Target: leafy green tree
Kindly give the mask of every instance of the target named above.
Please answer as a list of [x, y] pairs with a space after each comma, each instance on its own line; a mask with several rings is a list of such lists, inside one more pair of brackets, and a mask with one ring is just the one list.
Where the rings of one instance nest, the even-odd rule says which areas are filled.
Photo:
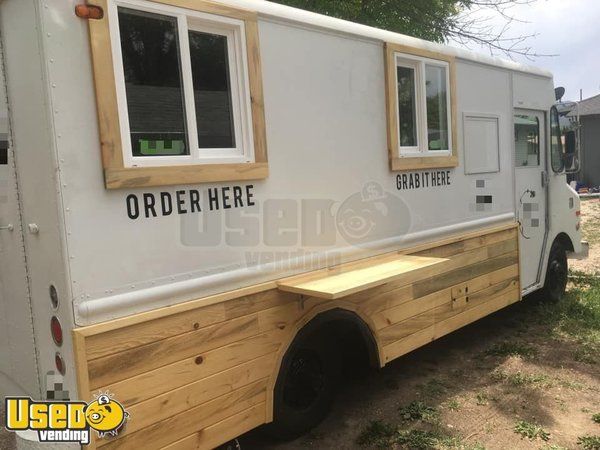
[[[517, 36], [510, 36], [510, 24], [517, 20], [510, 13], [511, 6], [532, 4], [535, 0], [273, 0], [275, 2], [323, 14], [436, 42], [445, 42], [450, 40], [464, 44], [475, 44], [485, 47], [493, 54], [502, 53], [510, 56], [516, 54], [527, 57], [546, 56], [534, 53], [526, 42], [536, 34]], [[504, 26], [499, 29], [491, 21], [491, 16], [486, 11], [505, 20]]]

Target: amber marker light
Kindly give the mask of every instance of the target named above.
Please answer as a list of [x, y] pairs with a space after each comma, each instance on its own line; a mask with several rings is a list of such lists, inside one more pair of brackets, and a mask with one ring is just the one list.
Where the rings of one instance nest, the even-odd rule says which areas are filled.
[[75, 12], [76, 16], [85, 19], [91, 19], [98, 20], [104, 18], [104, 12], [102, 8], [94, 5], [89, 5], [81, 4], [75, 6]]

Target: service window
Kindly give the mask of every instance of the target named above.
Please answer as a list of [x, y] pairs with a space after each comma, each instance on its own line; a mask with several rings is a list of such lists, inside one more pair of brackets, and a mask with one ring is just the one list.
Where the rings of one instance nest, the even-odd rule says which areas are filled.
[[409, 170], [427, 168], [452, 167], [457, 166], [455, 131], [456, 119], [456, 110], [452, 90], [454, 74], [454, 59], [448, 56], [416, 49], [396, 45], [388, 44], [386, 49], [388, 118], [388, 135], [391, 170]]
[[520, 115], [515, 115], [514, 119], [515, 133], [515, 167], [528, 167], [540, 165], [540, 125], [539, 120], [536, 116]]
[[102, 19], [89, 21], [90, 27], [106, 184], [107, 188], [165, 185], [266, 178], [268, 173], [257, 24], [255, 13], [230, 8], [199, 0], [192, 5], [194, 9], [180, 8], [181, 0], [171, 0], [158, 2], [143, 0], [95, 0], [105, 13]]

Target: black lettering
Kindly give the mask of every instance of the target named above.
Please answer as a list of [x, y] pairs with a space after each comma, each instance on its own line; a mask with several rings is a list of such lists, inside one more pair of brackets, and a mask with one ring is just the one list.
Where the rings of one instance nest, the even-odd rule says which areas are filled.
[[167, 216], [171, 215], [173, 211], [172, 200], [171, 194], [167, 192], [162, 192], [161, 195], [161, 202], [162, 212], [163, 216]]
[[223, 187], [222, 190], [223, 208], [226, 209], [231, 209], [231, 205], [229, 202], [230, 198], [228, 194], [228, 192], [230, 189], [230, 187]]
[[403, 186], [403, 190], [406, 190], [408, 188], [407, 185], [407, 176], [406, 174], [402, 174], [402, 180]]
[[421, 183], [420, 182], [420, 175], [417, 173], [415, 173], [415, 182], [416, 188], [420, 188]]
[[401, 190], [401, 177], [402, 176], [398, 175], [396, 177], [396, 186], [397, 190]]
[[243, 207], [242, 190], [240, 186], [234, 186], [233, 189], [234, 202], [234, 206], [237, 208], [239, 207]]
[[409, 176], [409, 187], [410, 189], [414, 189], [414, 182], [413, 175], [412, 172]]
[[128, 217], [133, 220], [137, 219], [139, 216], [139, 208], [137, 196], [133, 195], [135, 194], [131, 194], [127, 196], [126, 201]]
[[450, 171], [446, 171], [447, 183], [447, 185], [450, 185], [451, 184], [450, 175]]
[[177, 206], [178, 214], [185, 214], [188, 212], [187, 211], [184, 207], [185, 203], [185, 199], [182, 197], [186, 194], [184, 190], [181, 190], [176, 192]]
[[219, 209], [219, 205], [218, 190], [216, 189], [209, 188], [208, 190], [209, 202], [210, 210], [212, 211], [216, 209], [217, 210]]
[[145, 193], [143, 197], [144, 197], [144, 206], [146, 219], [150, 217], [150, 213], [153, 217], [157, 217], [157, 216], [155, 208], [155, 198], [153, 194], [149, 193]]
[[446, 172], [441, 172], [442, 184], [444, 186], [448, 185], [447, 184], [446, 179]]
[[255, 202], [251, 199], [255, 196], [254, 195], [251, 191], [253, 189], [253, 185], [247, 185], [246, 188], [246, 193], [247, 205], [250, 206], [254, 206], [255, 204]]
[[197, 212], [201, 212], [200, 199], [200, 194], [198, 190], [190, 190], [190, 199], [191, 211], [192, 213]]

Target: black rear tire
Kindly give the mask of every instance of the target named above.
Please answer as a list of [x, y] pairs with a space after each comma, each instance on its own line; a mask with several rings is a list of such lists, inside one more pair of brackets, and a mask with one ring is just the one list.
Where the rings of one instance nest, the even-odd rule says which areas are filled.
[[559, 241], [555, 241], [551, 247], [546, 275], [545, 284], [540, 293], [540, 298], [545, 301], [558, 302], [563, 298], [565, 293], [568, 279], [568, 264], [566, 251]]
[[284, 357], [274, 391], [274, 421], [266, 427], [265, 431], [272, 437], [281, 440], [292, 440], [308, 432], [320, 423], [327, 416], [335, 397], [341, 371], [341, 357], [335, 346], [335, 341], [327, 336], [315, 336], [294, 342]]

